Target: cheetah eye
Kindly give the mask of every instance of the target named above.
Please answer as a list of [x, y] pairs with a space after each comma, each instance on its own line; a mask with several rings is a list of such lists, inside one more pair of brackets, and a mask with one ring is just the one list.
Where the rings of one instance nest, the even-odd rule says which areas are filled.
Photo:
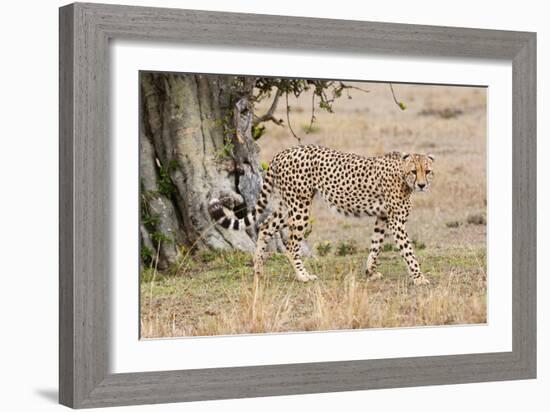
[[411, 173], [415, 175], [417, 174], [417, 171], [416, 170], [412, 170]]
[[426, 170], [426, 175], [430, 174], [432, 171], [430, 170]]

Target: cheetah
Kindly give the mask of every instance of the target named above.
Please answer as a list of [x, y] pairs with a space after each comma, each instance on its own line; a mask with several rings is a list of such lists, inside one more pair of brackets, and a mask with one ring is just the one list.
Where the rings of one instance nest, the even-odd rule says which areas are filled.
[[412, 282], [417, 285], [429, 284], [429, 280], [422, 274], [405, 227], [411, 208], [411, 194], [416, 191], [425, 193], [430, 186], [433, 176], [432, 166], [434, 161], [434, 155], [393, 152], [373, 157], [368, 157], [338, 151], [318, 145], [302, 145], [289, 148], [277, 154], [269, 165], [255, 209], [239, 219], [228, 215], [219, 199], [212, 199], [208, 207], [210, 217], [224, 228], [237, 230], [256, 224], [272, 199], [272, 191], [277, 188], [279, 203], [260, 224], [254, 257], [254, 276], [262, 275], [267, 244], [276, 232], [288, 228], [289, 235], [285, 242], [285, 248], [298, 280], [305, 282], [318, 278], [307, 272], [301, 259], [301, 245], [309, 223], [309, 216], [313, 198], [317, 194], [339, 213], [354, 217], [371, 216], [376, 218], [365, 273], [368, 279], [379, 279], [383, 275], [376, 270], [386, 230], [391, 232], [405, 262]]

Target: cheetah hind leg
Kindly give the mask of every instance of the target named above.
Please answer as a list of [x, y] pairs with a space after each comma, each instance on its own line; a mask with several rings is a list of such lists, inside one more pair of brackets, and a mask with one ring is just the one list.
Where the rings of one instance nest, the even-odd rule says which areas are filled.
[[290, 238], [287, 245], [286, 243], [287, 252], [287, 256], [294, 269], [296, 277], [299, 281], [304, 282], [312, 281], [318, 279], [318, 277], [307, 272], [301, 259], [301, 244], [304, 238], [304, 235], [308, 225], [308, 215], [302, 212], [302, 218], [295, 219], [290, 225]]
[[258, 236], [254, 255], [253, 259], [254, 275], [256, 277], [262, 277], [264, 273], [265, 254], [268, 242], [272, 235], [270, 228], [273, 220], [273, 216], [270, 216], [261, 224], [258, 232]]
[[253, 260], [254, 268], [254, 275], [259, 277], [263, 276], [266, 249], [269, 242], [275, 233], [284, 227], [284, 216], [280, 213], [274, 213], [265, 220], [260, 226]]

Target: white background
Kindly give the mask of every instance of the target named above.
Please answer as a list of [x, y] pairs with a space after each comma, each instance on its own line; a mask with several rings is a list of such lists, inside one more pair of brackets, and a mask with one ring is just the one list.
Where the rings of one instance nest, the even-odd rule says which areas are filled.
[[[0, 208], [2, 220], [2, 262], [0, 269], [2, 275], [0, 373], [2, 380], [2, 410], [62, 410], [56, 403], [57, 371], [57, 195], [57, 143], [57, 72], [58, 68], [57, 7], [64, 3], [57, 1], [5, 2], [2, 7], [2, 65], [2, 84], [0, 101], [2, 118], [0, 175], [2, 184]], [[304, 408], [323, 411], [364, 409], [441, 411], [486, 410], [547, 410], [550, 386], [548, 348], [550, 329], [547, 321], [549, 284], [543, 275], [549, 272], [550, 264], [542, 258], [550, 245], [549, 222], [544, 212], [549, 209], [549, 187], [545, 182], [550, 165], [542, 156], [550, 150], [548, 116], [542, 117], [550, 109], [540, 95], [550, 93], [547, 78], [550, 34], [544, 2], [525, 0], [521, 2], [487, 1], [467, 1], [455, 2], [395, 0], [391, 2], [359, 2], [351, 0], [335, 2], [298, 2], [294, 0], [280, 0], [276, 2], [235, 0], [139, 1], [125, 0], [126, 4], [162, 6], [394, 22], [536, 31], [538, 35], [539, 138], [538, 195], [539, 224], [538, 229], [539, 254], [538, 265], [539, 368], [537, 380], [325, 394], [134, 407], [116, 410], [178, 411], [255, 410], [277, 411]]]
[[[250, 50], [187, 47], [180, 45], [162, 46], [140, 42], [116, 41], [111, 46], [111, 148], [113, 168], [111, 179], [112, 254], [111, 283], [114, 287], [111, 296], [111, 371], [117, 373], [146, 371], [330, 361], [508, 351], [512, 350], [511, 339], [512, 172], [512, 119], [511, 91], [512, 71], [511, 64], [484, 60], [468, 61], [400, 57], [312, 54], [305, 56], [292, 53]], [[127, 155], [138, 152], [138, 70], [238, 73], [243, 70], [242, 62], [247, 62], [246, 72], [256, 74], [321, 78], [387, 80], [426, 83], [487, 85], [488, 175], [488, 325], [468, 325], [441, 327], [373, 329], [324, 333], [298, 333], [175, 339], [138, 340], [139, 319], [137, 315], [139, 290], [137, 281], [139, 246], [138, 238], [128, 239], [127, 233], [134, 233], [138, 214], [138, 156]]]

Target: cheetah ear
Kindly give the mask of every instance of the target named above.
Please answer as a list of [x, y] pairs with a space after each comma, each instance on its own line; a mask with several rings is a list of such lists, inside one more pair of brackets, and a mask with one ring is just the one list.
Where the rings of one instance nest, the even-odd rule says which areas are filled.
[[427, 156], [431, 161], [435, 161], [435, 156], [432, 154], [428, 154]]
[[406, 160], [412, 155], [409, 153], [404, 153], [400, 154], [402, 155], [402, 160]]

